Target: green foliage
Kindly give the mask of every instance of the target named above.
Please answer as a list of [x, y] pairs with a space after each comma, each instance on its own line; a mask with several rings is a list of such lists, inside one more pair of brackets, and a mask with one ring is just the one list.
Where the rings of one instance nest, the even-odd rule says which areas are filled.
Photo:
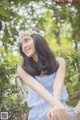
[[0, 55], [1, 59], [0, 64], [0, 104], [1, 102], [0, 109], [4, 110], [2, 109], [5, 107], [3, 107], [6, 101], [7, 102], [9, 103], [11, 100], [10, 96], [13, 94], [18, 92], [18, 90], [15, 84], [16, 74], [15, 75], [16, 71], [17, 64], [18, 60], [17, 62], [17, 57], [13, 56], [11, 52], [9, 50], [7, 54], [5, 52], [4, 54], [4, 49], [0, 49]]
[[[64, 5], [56, 5], [56, 7], [53, 3], [53, 0], [47, 1], [49, 0], [47, 0], [44, 2], [40, 0], [34, 0], [36, 1], [29, 0], [25, 1], [27, 0], [20, 1], [22, 0], [2, 0], [0, 2], [0, 25], [1, 35], [0, 42], [1, 40], [3, 44], [6, 49], [7, 49], [8, 45], [13, 45], [14, 43], [17, 39], [18, 35], [18, 31], [22, 29], [25, 29], [26, 26], [30, 27], [31, 26], [34, 24], [39, 28], [45, 31], [45, 34], [47, 38], [52, 41], [53, 37], [54, 38], [57, 44], [60, 45], [64, 42], [64, 38], [65, 39], [69, 42], [75, 43], [75, 48], [78, 48], [78, 44], [80, 40], [80, 32], [79, 28], [80, 24], [80, 20], [79, 7], [75, 5], [71, 6], [71, 5], [62, 6]], [[77, 18], [76, 16], [77, 14]]]

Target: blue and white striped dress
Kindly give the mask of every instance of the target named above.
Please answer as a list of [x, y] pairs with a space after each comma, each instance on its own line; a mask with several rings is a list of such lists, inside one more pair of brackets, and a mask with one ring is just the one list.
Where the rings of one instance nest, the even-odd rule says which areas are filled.
[[[51, 105], [37, 94], [36, 92], [29, 87], [28, 88], [28, 105], [31, 109], [29, 113], [28, 120], [49, 120], [47, 118], [47, 114], [51, 107]], [[55, 78], [55, 73], [54, 73], [50, 75], [40, 76], [35, 76], [35, 78], [40, 84], [44, 86], [46, 90], [52, 94], [53, 92], [53, 86]], [[68, 96], [65, 86], [63, 86], [62, 91], [61, 101], [62, 103], [70, 114], [72, 115], [76, 112], [74, 110], [70, 108], [66, 105], [66, 101], [68, 98]]]

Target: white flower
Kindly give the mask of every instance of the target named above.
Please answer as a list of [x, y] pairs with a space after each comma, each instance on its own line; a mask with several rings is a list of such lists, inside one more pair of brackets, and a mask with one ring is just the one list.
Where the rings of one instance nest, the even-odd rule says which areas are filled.
[[35, 31], [31, 29], [30, 29], [26, 31], [23, 30], [19, 32], [19, 38], [23, 37], [24, 35], [28, 35], [37, 34], [42, 35], [40, 36], [44, 37], [44, 33], [41, 29], [40, 32]]
[[30, 30], [26, 31], [29, 35], [32, 35], [33, 33], [32, 29], [28, 29]]
[[44, 33], [41, 29], [40, 31], [40, 35], [44, 37]]

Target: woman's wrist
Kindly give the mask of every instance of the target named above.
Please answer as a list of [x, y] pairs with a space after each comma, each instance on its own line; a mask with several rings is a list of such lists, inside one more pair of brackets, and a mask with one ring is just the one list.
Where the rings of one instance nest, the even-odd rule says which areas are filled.
[[60, 98], [53, 95], [55, 99], [56, 100], [60, 101]]
[[60, 99], [54, 98], [54, 100], [52, 106], [54, 108], [64, 108], [63, 104], [61, 103]]
[[52, 105], [52, 107], [56, 106], [56, 105], [60, 104], [60, 100], [56, 99], [54, 99], [54, 101]]
[[59, 101], [60, 101], [60, 97], [56, 95], [53, 93], [54, 98]]
[[58, 98], [54, 98], [59, 101], [61, 100]]

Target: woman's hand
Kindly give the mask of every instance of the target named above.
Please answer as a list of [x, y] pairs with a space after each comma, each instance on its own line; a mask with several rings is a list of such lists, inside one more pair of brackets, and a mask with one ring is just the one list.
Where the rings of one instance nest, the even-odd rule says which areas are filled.
[[47, 115], [48, 119], [49, 120], [69, 120], [69, 113], [64, 109], [59, 109], [51, 108]]
[[69, 120], [70, 118], [69, 113], [64, 109], [56, 109], [52, 107], [48, 113], [47, 116], [48, 120]]
[[59, 102], [55, 102], [57, 103], [54, 105], [55, 106], [51, 108], [47, 115], [48, 119], [49, 120], [69, 120], [69, 114], [68, 113], [61, 102], [57, 101]]

